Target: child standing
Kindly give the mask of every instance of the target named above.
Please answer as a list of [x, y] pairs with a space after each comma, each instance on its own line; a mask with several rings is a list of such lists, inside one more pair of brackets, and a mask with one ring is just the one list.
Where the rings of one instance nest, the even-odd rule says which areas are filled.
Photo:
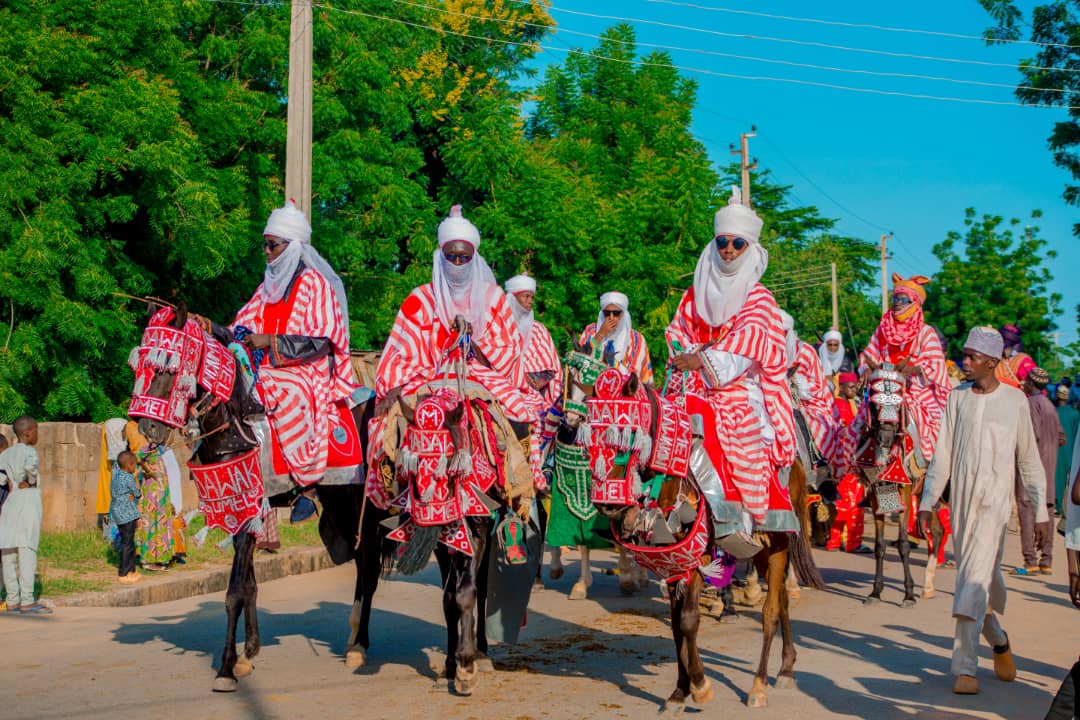
[[39, 458], [35, 448], [38, 438], [38, 425], [31, 416], [19, 416], [13, 426], [18, 442], [0, 454], [0, 470], [6, 475], [10, 493], [0, 514], [0, 562], [8, 595], [8, 612], [50, 614], [52, 610], [39, 602], [34, 603], [34, 584], [43, 511], [40, 488]]
[[120, 540], [120, 558], [118, 572], [120, 582], [130, 584], [138, 581], [140, 576], [135, 567], [135, 552], [134, 535], [140, 517], [137, 508], [137, 502], [141, 496], [135, 477], [137, 469], [137, 460], [135, 454], [125, 450], [118, 455], [112, 471], [110, 487], [111, 496], [110, 513], [113, 523], [118, 529]]

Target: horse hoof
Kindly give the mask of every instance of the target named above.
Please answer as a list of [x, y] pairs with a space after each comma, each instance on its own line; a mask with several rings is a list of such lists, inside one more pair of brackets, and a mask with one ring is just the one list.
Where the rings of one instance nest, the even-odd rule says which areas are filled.
[[215, 692], [223, 692], [221, 693], [236, 692], [238, 685], [238, 681], [234, 678], [223, 676], [219, 676], [214, 679], [212, 690]]
[[913, 608], [916, 604], [916, 600], [913, 598], [906, 598], [902, 601], [901, 606], [903, 608]]
[[775, 685], [776, 689], [794, 689], [796, 686], [796, 682], [794, 677], [789, 675], [780, 675], [776, 678]]
[[364, 666], [366, 662], [366, 651], [361, 646], [350, 650], [346, 653], [345, 660], [345, 665], [347, 669], [352, 670], [358, 669]]
[[701, 685], [697, 686], [691, 684], [691, 696], [696, 704], [702, 705], [707, 703], [714, 699], [714, 693], [711, 682], [708, 678], [705, 678]]
[[790, 599], [801, 599], [801, 590], [797, 588], [790, 588], [788, 591], [788, 595]]
[[234, 675], [238, 678], [250, 675], [253, 670], [253, 666], [249, 659], [244, 654], [238, 657], [233, 669]]
[[872, 606], [876, 605], [880, 603], [880, 597], [866, 597], [863, 602], [864, 606]]
[[552, 580], [558, 580], [563, 576], [564, 572], [564, 568], [560, 566], [558, 567], [551, 567], [549, 570], [549, 578]]
[[569, 597], [570, 600], [582, 600], [587, 598], [587, 587], [584, 582], [579, 581], [573, 585]]
[[478, 681], [478, 671], [474, 662], [474, 667], [472, 671], [466, 671], [459, 666], [455, 675], [454, 682], [455, 691], [460, 695], [465, 696], [471, 696], [476, 688]]
[[685, 703], [671, 700], [667, 700], [659, 713], [659, 718], [675, 718], [680, 717], [683, 715], [685, 708]]
[[936, 596], [936, 590], [933, 588], [927, 588], [923, 590], [922, 596], [924, 599], [928, 599], [932, 598]]
[[725, 606], [723, 600], [717, 599], [716, 601], [712, 602], [709, 608], [709, 613], [716, 617], [721, 617]]
[[632, 579], [628, 578], [624, 579], [620, 577], [619, 587], [620, 591], [623, 596], [630, 596], [634, 594], [637, 589], [637, 583]]
[[747, 706], [751, 708], [763, 708], [768, 706], [767, 694], [762, 691], [752, 691], [749, 695], [747, 701]]
[[481, 655], [476, 658], [475, 663], [477, 671], [481, 673], [491, 673], [495, 671], [495, 667], [493, 662], [489, 657]]

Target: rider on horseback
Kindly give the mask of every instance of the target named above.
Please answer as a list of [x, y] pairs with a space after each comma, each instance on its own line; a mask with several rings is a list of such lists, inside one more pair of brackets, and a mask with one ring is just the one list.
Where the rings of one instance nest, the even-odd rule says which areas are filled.
[[643, 384], [650, 384], [653, 380], [653, 371], [649, 351], [644, 338], [640, 333], [632, 328], [632, 319], [628, 309], [628, 297], [620, 292], [610, 291], [600, 296], [600, 312], [596, 323], [591, 324], [585, 328], [577, 344], [588, 348], [595, 355], [602, 357], [606, 364], [629, 373], [636, 373]]
[[[272, 212], [263, 232], [266, 266], [264, 279], [228, 330], [195, 315], [201, 326], [225, 344], [240, 338], [257, 362], [258, 389], [275, 442], [275, 470], [290, 477], [303, 487], [324, 479], [334, 444], [347, 447], [356, 430], [348, 409], [355, 386], [349, 359], [349, 330], [346, 295], [341, 280], [311, 244], [311, 227], [303, 212], [291, 201]], [[357, 453], [348, 453], [340, 459], [354, 466], [363, 460]]]
[[[715, 239], [701, 252], [692, 287], [686, 291], [666, 333], [674, 369], [686, 376], [687, 408], [691, 415], [701, 415], [707, 428], [704, 446], [711, 472], [695, 463], [695, 475], [713, 509], [718, 535], [728, 534], [745, 525], [744, 511], [759, 529], [796, 531], [798, 526], [786, 488], [779, 483], [779, 469], [791, 466], [797, 453], [791, 394], [787, 382], [787, 357], [780, 310], [771, 292], [758, 282], [768, 266], [768, 252], [758, 243], [762, 220], [743, 203], [736, 187], [730, 202], [714, 215]], [[704, 401], [693, 408], [694, 395]]]
[[818, 354], [812, 346], [799, 338], [794, 328], [794, 321], [788, 313], [781, 311], [786, 332], [786, 348], [789, 364], [788, 372], [798, 423], [800, 417], [812, 441], [812, 448], [800, 440], [799, 452], [808, 470], [818, 464], [823, 465], [832, 460], [835, 453], [838, 425], [833, 415], [834, 397], [823, 370]]

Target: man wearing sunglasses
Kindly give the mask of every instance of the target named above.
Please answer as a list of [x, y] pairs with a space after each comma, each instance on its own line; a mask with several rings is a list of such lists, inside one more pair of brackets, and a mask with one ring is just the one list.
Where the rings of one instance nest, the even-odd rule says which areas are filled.
[[[251, 350], [261, 352], [258, 389], [274, 438], [274, 466], [281, 475], [287, 474], [304, 487], [325, 478], [327, 467], [355, 467], [363, 461], [359, 452], [346, 450], [357, 446], [355, 422], [349, 410], [355, 385], [350, 364], [348, 310], [344, 287], [339, 277], [311, 244], [312, 229], [305, 215], [290, 199], [285, 206], [274, 210], [265, 226], [262, 245], [267, 263], [263, 281], [250, 300], [238, 313], [231, 327], [247, 329], [242, 342]], [[202, 326], [221, 340], [232, 340], [232, 333], [195, 315]]]
[[[866, 384], [874, 367], [887, 363], [898, 365], [904, 362], [903, 373], [907, 382], [904, 399], [909, 425], [907, 429], [915, 443], [915, 463], [924, 470], [932, 458], [942, 416], [952, 385], [948, 376], [943, 345], [936, 330], [925, 321], [922, 308], [926, 298], [925, 286], [930, 280], [924, 276], [914, 276], [908, 279], [894, 273], [891, 307], [884, 314], [868, 346], [860, 356], [861, 383]], [[867, 420], [868, 409], [865, 403], [845, 438], [845, 459], [849, 461], [853, 458], [855, 447]]]
[[788, 360], [781, 312], [771, 293], [759, 281], [768, 266], [768, 254], [759, 241], [763, 221], [743, 203], [736, 187], [730, 201], [714, 217], [714, 239], [705, 247], [697, 263], [693, 286], [685, 292], [666, 333], [670, 353], [671, 389], [687, 391], [687, 407], [692, 415], [701, 415], [705, 427], [716, 428], [705, 435], [701, 461], [717, 471], [697, 475], [716, 517], [740, 520], [721, 523], [714, 531], [718, 537], [736, 532], [750, 520], [758, 530], [797, 532], [799, 526], [786, 489], [779, 481], [779, 471], [795, 462], [796, 442], [791, 393], [787, 381]]
[[628, 307], [628, 298], [624, 293], [611, 291], [600, 296], [600, 311], [597, 321], [585, 328], [578, 342], [578, 346], [586, 346], [594, 353], [605, 359], [612, 366], [628, 372], [636, 373], [641, 381], [648, 384], [653, 382], [653, 373], [649, 351], [643, 336], [632, 328], [632, 319]]

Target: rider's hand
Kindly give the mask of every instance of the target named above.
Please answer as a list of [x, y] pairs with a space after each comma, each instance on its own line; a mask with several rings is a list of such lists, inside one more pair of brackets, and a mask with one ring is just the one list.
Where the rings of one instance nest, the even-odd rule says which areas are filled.
[[601, 340], [608, 337], [614, 332], [620, 321], [620, 317], [616, 316], [605, 316], [604, 320], [597, 332], [596, 339]]
[[249, 348], [255, 350], [269, 348], [271, 343], [271, 335], [265, 334], [252, 334], [245, 337], [244, 341], [244, 345]]
[[696, 354], [689, 354], [685, 353], [677, 355], [673, 358], [672, 363], [675, 369], [683, 372], [700, 370], [703, 366], [703, 362], [700, 356]]
[[921, 377], [923, 374], [921, 367], [913, 365], [908, 365], [903, 369], [902, 373], [905, 378], [910, 378], [918, 376]]
[[933, 515], [931, 511], [920, 510], [918, 514], [918, 527], [921, 531], [924, 538], [930, 538], [930, 523], [931, 525]]
[[212, 321], [205, 317], [191, 312], [188, 316], [190, 320], [194, 320], [196, 323], [205, 333], [210, 334], [212, 333]]
[[459, 315], [454, 318], [453, 325], [455, 331], [460, 335], [473, 335], [473, 329], [471, 323], [465, 319], [463, 315]]

